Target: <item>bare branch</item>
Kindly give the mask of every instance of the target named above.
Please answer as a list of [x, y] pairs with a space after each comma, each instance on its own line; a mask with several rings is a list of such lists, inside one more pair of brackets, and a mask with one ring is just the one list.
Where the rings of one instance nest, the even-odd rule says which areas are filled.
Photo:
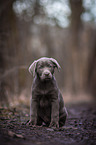
[[16, 70], [23, 69], [27, 69], [27, 66], [23, 65], [21, 66], [17, 66], [10, 69], [6, 71], [5, 72], [0, 78], [0, 80], [4, 79], [8, 76], [15, 72]]

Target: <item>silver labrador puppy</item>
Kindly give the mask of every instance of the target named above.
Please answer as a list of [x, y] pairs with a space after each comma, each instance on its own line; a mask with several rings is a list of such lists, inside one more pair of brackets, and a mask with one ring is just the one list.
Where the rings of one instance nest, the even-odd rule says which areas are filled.
[[56, 80], [53, 74], [54, 74], [54, 70], [56, 66], [57, 69], [60, 69], [60, 66], [56, 60], [52, 58], [43, 57], [35, 61], [31, 64], [29, 68], [29, 71], [32, 75], [32, 72], [34, 77], [33, 81], [32, 90], [32, 94], [30, 110], [30, 120], [28, 124], [37, 125], [42, 125], [42, 123], [45, 123], [47, 126], [52, 127], [59, 127], [64, 126], [66, 119], [67, 115], [67, 111], [64, 105], [64, 102], [61, 94], [56, 82]]

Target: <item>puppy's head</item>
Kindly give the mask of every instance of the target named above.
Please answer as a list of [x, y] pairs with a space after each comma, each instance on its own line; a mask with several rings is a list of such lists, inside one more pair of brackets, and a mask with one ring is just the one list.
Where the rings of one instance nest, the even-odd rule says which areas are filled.
[[35, 61], [31, 64], [29, 68], [29, 72], [32, 74], [33, 73], [34, 78], [36, 74], [40, 79], [41, 81], [48, 80], [52, 79], [54, 72], [55, 67], [57, 67], [57, 69], [60, 69], [60, 66], [56, 60], [52, 58], [43, 57]]

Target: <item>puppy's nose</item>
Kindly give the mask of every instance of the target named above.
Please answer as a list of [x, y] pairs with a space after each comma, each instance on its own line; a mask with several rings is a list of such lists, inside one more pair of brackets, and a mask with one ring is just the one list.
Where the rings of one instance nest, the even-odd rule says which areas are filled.
[[45, 75], [48, 76], [49, 74], [49, 72], [45, 72]]

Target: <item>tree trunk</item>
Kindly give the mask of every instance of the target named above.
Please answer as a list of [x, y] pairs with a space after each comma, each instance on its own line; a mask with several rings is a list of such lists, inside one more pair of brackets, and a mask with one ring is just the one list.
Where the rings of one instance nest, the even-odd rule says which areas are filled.
[[71, 90], [71, 92], [76, 93], [82, 88], [81, 83], [81, 79], [82, 81], [81, 76], [82, 78], [81, 73], [81, 63], [80, 65], [81, 57], [81, 52], [79, 42], [80, 44], [80, 34], [82, 26], [82, 23], [80, 17], [82, 13], [83, 9], [82, 8], [82, 0], [70, 0], [71, 12], [72, 10], [71, 19], [71, 23], [69, 35], [70, 35], [70, 39], [69, 42], [70, 40], [69, 49], [69, 61], [70, 65], [69, 65], [70, 67], [68, 71], [70, 78], [70, 83], [68, 80], [69, 87]]

